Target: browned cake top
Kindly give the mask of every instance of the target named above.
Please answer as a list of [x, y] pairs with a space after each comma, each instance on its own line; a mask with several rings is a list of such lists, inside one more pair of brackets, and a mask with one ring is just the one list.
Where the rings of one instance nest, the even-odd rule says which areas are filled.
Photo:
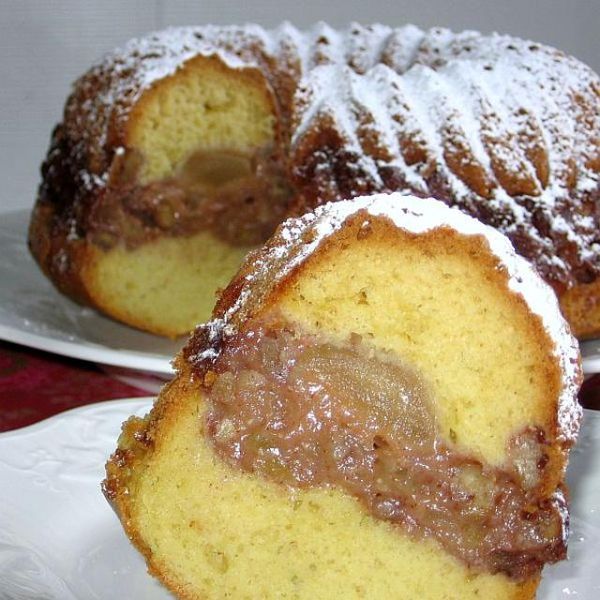
[[114, 156], [122, 151], [124, 124], [137, 98], [156, 81], [175, 72], [187, 60], [198, 55], [217, 56], [233, 68], [259, 67], [273, 88], [281, 109], [284, 143], [288, 146], [287, 171], [296, 188], [299, 208], [371, 192], [406, 189], [418, 195], [437, 197], [460, 208], [509, 235], [521, 254], [533, 260], [544, 277], [560, 286], [593, 281], [598, 275], [598, 221], [600, 118], [598, 77], [584, 64], [556, 50], [538, 44], [495, 34], [488, 36], [469, 31], [458, 34], [439, 28], [424, 31], [412, 26], [394, 29], [379, 25], [367, 27], [356, 25], [341, 33], [321, 23], [304, 33], [287, 24], [271, 32], [256, 26], [172, 28], [132, 42], [107, 56], [76, 83], [47, 160], [41, 198], [59, 203], [76, 201], [72, 217], [105, 188]]

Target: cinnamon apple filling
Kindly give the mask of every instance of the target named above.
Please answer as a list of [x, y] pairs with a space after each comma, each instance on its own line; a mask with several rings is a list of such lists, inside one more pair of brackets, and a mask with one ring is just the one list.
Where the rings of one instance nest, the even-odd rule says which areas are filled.
[[230, 463], [275, 482], [294, 487], [333, 486], [355, 496], [372, 516], [396, 524], [410, 535], [433, 537], [455, 556], [479, 571], [502, 572], [515, 579], [524, 579], [539, 571], [544, 563], [559, 560], [566, 554], [560, 502], [541, 499], [540, 476], [547, 462], [543, 431], [535, 429], [517, 432], [509, 445], [507, 462], [498, 469], [455, 449], [453, 442], [441, 439], [436, 420], [435, 401], [426, 382], [414, 368], [383, 352], [375, 350], [354, 334], [344, 345], [295, 332], [292, 327], [274, 329], [266, 325], [230, 339], [204, 379], [208, 397], [208, 431], [217, 453]]
[[285, 216], [291, 192], [271, 148], [263, 148], [247, 154], [227, 150], [199, 151], [191, 155], [171, 178], [144, 184], [139, 183], [138, 174], [144, 159], [132, 150], [115, 159], [109, 182], [109, 190], [114, 186], [113, 193], [107, 194], [92, 212], [87, 227], [93, 231], [92, 240], [105, 249], [111, 248], [124, 239], [127, 246], [133, 248], [158, 235], [168, 234], [174, 236], [189, 235], [202, 231], [209, 231], [222, 240], [234, 246], [255, 246], [265, 241]]

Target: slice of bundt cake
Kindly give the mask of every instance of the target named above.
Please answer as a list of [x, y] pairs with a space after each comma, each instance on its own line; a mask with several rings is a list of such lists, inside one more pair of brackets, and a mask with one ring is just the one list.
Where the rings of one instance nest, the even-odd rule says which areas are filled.
[[144, 555], [151, 571], [181, 598], [277, 598], [534, 599], [543, 565], [564, 558], [569, 522], [563, 481], [568, 452], [578, 430], [580, 411], [575, 397], [580, 379], [578, 350], [551, 290], [500, 233], [437, 201], [393, 194], [328, 204], [301, 218], [286, 221], [264, 248], [251, 254], [220, 299], [211, 322], [198, 328], [177, 360], [178, 375], [161, 394], [148, 418], [127, 421], [102, 486], [132, 541]]
[[264, 242], [283, 218], [327, 202], [374, 192], [408, 190], [422, 197], [434, 196], [503, 231], [559, 294], [566, 314], [578, 336], [600, 335], [599, 189], [600, 89], [599, 79], [587, 66], [551, 48], [505, 36], [431, 29], [352, 26], [341, 33], [321, 24], [304, 33], [287, 24], [270, 33], [258, 27], [207, 27], [170, 29], [130, 43], [111, 54], [77, 81], [65, 108], [64, 118], [53, 134], [29, 235], [31, 250], [43, 270], [63, 292], [131, 325], [166, 335], [182, 334], [210, 315], [216, 289], [227, 283], [247, 250]]

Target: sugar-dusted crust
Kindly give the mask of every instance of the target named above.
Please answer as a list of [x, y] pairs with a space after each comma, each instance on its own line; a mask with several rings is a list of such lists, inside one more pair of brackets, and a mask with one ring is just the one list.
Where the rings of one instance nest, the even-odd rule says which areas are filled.
[[[455, 206], [504, 232], [560, 295], [572, 288], [587, 296], [595, 294], [598, 275], [599, 122], [599, 84], [597, 76], [582, 63], [546, 46], [501, 35], [483, 36], [473, 31], [454, 34], [442, 28], [423, 31], [411, 26], [394, 29], [379, 25], [365, 27], [354, 25], [341, 33], [321, 23], [305, 33], [287, 24], [271, 32], [257, 27], [208, 27], [171, 29], [134, 41], [109, 55], [77, 82], [66, 106], [63, 122], [56, 128], [46, 162], [30, 235], [31, 248], [42, 268], [63, 291], [81, 301], [91, 302], [77, 273], [85, 268], [85, 254], [78, 250], [89, 234], [90, 216], [117, 188], [110, 182], [128, 145], [127, 133], [139, 102], [147, 91], [197, 56], [206, 57], [239, 74], [241, 85], [251, 85], [247, 73], [273, 97], [278, 136], [284, 153], [283, 167], [296, 192], [294, 209], [298, 214], [324, 202], [368, 193], [406, 189], [420, 196], [433, 196]], [[581, 317], [581, 311], [569, 311], [576, 334], [586, 337], [600, 331], [600, 323]]]
[[[529, 263], [516, 254], [508, 240], [493, 229], [467, 216], [455, 209], [447, 210], [438, 202], [395, 193], [358, 198], [326, 205], [303, 217], [284, 222], [267, 245], [249, 256], [234, 279], [221, 295], [214, 312], [214, 319], [196, 330], [182, 356], [196, 364], [214, 361], [218, 355], [220, 346], [229, 337], [233, 336], [254, 316], [264, 309], [265, 302], [274, 303], [280, 287], [288, 285], [290, 279], [310, 257], [321, 252], [330, 237], [351, 219], [361, 219], [367, 224], [370, 218], [382, 217], [391, 220], [395, 227], [416, 233], [448, 227], [467, 235], [482, 237], [505, 274], [508, 287], [533, 313], [548, 337], [552, 359], [560, 363], [561, 379], [556, 404], [557, 419], [556, 438], [570, 443], [576, 438], [582, 409], [577, 402], [577, 391], [581, 382], [581, 372], [578, 346], [565, 320], [561, 317], [556, 298], [551, 289], [538, 277]], [[438, 210], [431, 210], [431, 204], [438, 205]]]

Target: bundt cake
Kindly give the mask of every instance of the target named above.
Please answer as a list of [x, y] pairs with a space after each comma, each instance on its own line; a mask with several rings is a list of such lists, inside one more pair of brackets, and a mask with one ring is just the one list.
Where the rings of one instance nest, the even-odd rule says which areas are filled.
[[216, 289], [226, 284], [248, 249], [265, 241], [285, 216], [296, 216], [323, 203], [364, 194], [400, 190], [441, 199], [505, 233], [559, 294], [562, 307], [577, 336], [600, 335], [599, 225], [600, 119], [600, 80], [588, 67], [552, 48], [506, 36], [416, 28], [354, 25], [340, 33], [321, 23], [305, 33], [287, 24], [271, 32], [255, 26], [169, 29], [132, 42], [109, 55], [76, 82], [61, 122], [54, 131], [30, 228], [30, 247], [41, 268], [63, 292], [133, 326], [168, 335], [182, 334], [210, 315]]
[[303, 217], [286, 221], [263, 248], [250, 254], [219, 300], [210, 323], [199, 326], [176, 361], [178, 376], [164, 389], [148, 417], [127, 420], [102, 486], [130, 538], [146, 558], [149, 570], [181, 598], [396, 598], [426, 600], [482, 598], [504, 600], [534, 598], [543, 564], [565, 558], [568, 518], [563, 479], [569, 449], [577, 433], [581, 411], [576, 400], [580, 371], [577, 344], [561, 314], [555, 295], [503, 235], [439, 201], [395, 193], [326, 204]]

